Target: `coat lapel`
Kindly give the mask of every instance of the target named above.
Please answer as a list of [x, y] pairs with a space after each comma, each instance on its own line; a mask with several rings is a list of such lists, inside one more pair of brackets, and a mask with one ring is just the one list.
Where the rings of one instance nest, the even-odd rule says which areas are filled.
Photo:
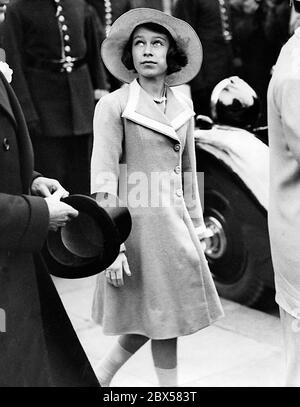
[[[16, 126], [16, 133], [18, 141], [20, 157], [21, 172], [22, 176], [23, 192], [27, 194], [30, 185], [32, 181], [33, 171], [33, 151], [24, 116], [21, 107], [15, 94], [11, 87], [4, 77], [0, 71], [0, 81], [1, 85], [0, 88], [4, 85], [4, 92], [6, 89], [6, 100], [5, 105], [8, 104], [13, 120]], [[2, 100], [2, 93], [0, 97]]]
[[182, 100], [176, 96], [170, 88], [167, 88], [167, 105], [166, 114], [163, 113], [148, 94], [141, 87], [135, 79], [129, 86], [129, 95], [126, 107], [121, 117], [123, 117], [136, 123], [172, 138], [179, 141], [176, 131], [185, 123], [194, 116], [193, 110]]
[[5, 80], [2, 73], [1, 72], [2, 79], [0, 82], [0, 105], [10, 117], [15, 125], [16, 125], [16, 122], [15, 117], [11, 108], [6, 88], [4, 84], [5, 82], [4, 83]]
[[166, 111], [166, 115], [173, 128], [177, 131], [181, 127], [195, 115], [195, 113], [192, 108], [188, 104], [188, 102], [183, 98], [185, 98], [180, 92], [172, 90], [171, 88], [167, 88], [167, 99], [168, 101]]

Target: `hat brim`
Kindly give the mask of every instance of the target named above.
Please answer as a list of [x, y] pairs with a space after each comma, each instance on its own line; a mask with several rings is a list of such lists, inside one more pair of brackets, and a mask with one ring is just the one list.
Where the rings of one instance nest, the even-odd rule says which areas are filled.
[[187, 65], [178, 72], [166, 76], [166, 83], [170, 86], [176, 86], [190, 82], [198, 73], [201, 67], [203, 56], [202, 46], [199, 38], [195, 31], [189, 24], [182, 20], [155, 9], [147, 8], [135, 8], [123, 14], [116, 20], [112, 26], [108, 36], [103, 42], [101, 48], [101, 53], [103, 61], [110, 73], [122, 82], [129, 83], [138, 77], [136, 73], [127, 69], [121, 60], [124, 48], [128, 41], [132, 33], [137, 26], [150, 22], [158, 24], [166, 28], [177, 44], [185, 51], [188, 61]]
[[[71, 279], [88, 277], [99, 273], [112, 264], [119, 254], [120, 246], [123, 239], [114, 221], [109, 215], [107, 211], [98, 204], [96, 200], [90, 197], [82, 195], [73, 195], [64, 199], [64, 202], [70, 205], [77, 210], [91, 216], [98, 224], [104, 237], [103, 247], [99, 248], [99, 255], [92, 257], [81, 257], [70, 252], [66, 247], [63, 242], [61, 231], [53, 232], [49, 232], [48, 237], [43, 249], [43, 255], [48, 267], [50, 273], [54, 276]], [[126, 236], [129, 235], [131, 227], [131, 218], [128, 209], [120, 206], [117, 210], [122, 211], [122, 217], [126, 219]]]

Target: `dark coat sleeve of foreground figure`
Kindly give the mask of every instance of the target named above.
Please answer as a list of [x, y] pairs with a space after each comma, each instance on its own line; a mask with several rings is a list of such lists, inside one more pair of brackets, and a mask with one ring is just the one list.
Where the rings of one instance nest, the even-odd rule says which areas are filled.
[[32, 149], [24, 117], [14, 93], [0, 72], [0, 312], [0, 387], [98, 387], [98, 382], [87, 357], [78, 339], [42, 258], [40, 251], [46, 239], [48, 231], [49, 216], [47, 204], [43, 198], [30, 196], [30, 187], [33, 179], [39, 175], [33, 172], [33, 158]]

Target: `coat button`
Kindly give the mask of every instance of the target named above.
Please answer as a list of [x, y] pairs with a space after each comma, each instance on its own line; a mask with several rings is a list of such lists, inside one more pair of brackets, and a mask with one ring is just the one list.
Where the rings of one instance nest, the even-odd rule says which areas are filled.
[[180, 152], [180, 144], [175, 144], [174, 146], [174, 150], [178, 152], [179, 150]]
[[176, 174], [180, 174], [181, 170], [180, 166], [176, 166], [174, 170]]
[[10, 146], [9, 142], [7, 138], [4, 138], [3, 141], [3, 145], [2, 143], [3, 147], [4, 152], [5, 151], [9, 151], [10, 147]]
[[184, 192], [180, 189], [179, 188], [176, 192], [176, 194], [178, 197], [182, 197], [183, 193]]

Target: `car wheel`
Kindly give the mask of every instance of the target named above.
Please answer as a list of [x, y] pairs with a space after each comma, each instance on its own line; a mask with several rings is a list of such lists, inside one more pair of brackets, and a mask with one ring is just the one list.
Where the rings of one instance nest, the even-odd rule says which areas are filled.
[[264, 290], [264, 284], [257, 271], [256, 257], [259, 249], [257, 246], [259, 243], [257, 239], [257, 231], [248, 227], [246, 231], [235, 219], [235, 214], [228, 200], [219, 193], [215, 191], [210, 191], [205, 196], [205, 207], [204, 218], [206, 226], [212, 233], [212, 237], [207, 240], [207, 246], [205, 252], [218, 292], [222, 297], [236, 301], [246, 305], [254, 305], [260, 298]]
[[[204, 218], [207, 228], [211, 231], [212, 237], [207, 239], [205, 252], [219, 295], [224, 298], [249, 306], [264, 308], [265, 293], [274, 287], [273, 269], [272, 267], [267, 222], [267, 213], [235, 173], [210, 154], [198, 149], [197, 154], [197, 172], [204, 172], [204, 210]], [[201, 184], [200, 189], [201, 196]]]

